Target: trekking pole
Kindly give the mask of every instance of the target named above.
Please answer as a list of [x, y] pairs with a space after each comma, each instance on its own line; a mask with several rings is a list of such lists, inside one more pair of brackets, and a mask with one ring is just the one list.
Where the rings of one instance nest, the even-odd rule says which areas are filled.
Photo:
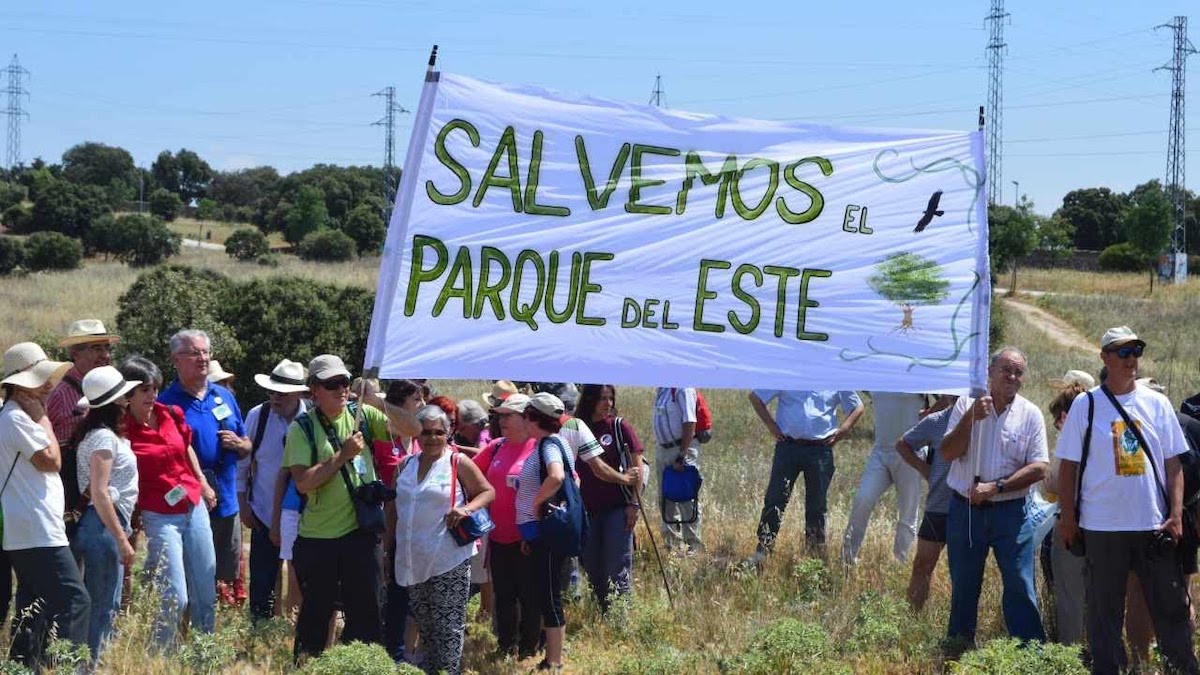
[[634, 487], [634, 494], [636, 495], [642, 517], [660, 572], [668, 598], [670, 607], [674, 610], [675, 606], [672, 593], [661, 557], [643, 504], [641, 488], [641, 482], [640, 477]]

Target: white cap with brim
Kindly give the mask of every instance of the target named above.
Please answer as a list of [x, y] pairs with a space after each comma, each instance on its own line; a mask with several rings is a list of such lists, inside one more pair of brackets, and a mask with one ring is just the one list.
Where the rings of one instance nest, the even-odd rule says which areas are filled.
[[284, 394], [307, 392], [305, 368], [299, 363], [284, 358], [275, 367], [269, 375], [263, 374], [256, 374], [253, 379], [259, 386], [266, 390]]
[[111, 366], [96, 367], [88, 372], [81, 384], [84, 395], [77, 403], [77, 407], [100, 408], [120, 399], [130, 391], [140, 385], [141, 381], [126, 381], [119, 371]]
[[508, 412], [523, 413], [530, 402], [530, 398], [526, 395], [517, 393], [519, 394], [511, 394], [498, 405], [495, 406], [491, 409], [498, 412]]
[[349, 379], [352, 377], [341, 358], [335, 355], [329, 354], [323, 354], [311, 359], [309, 366], [309, 372], [311, 377], [319, 381], [323, 382], [340, 376]]
[[0, 383], [34, 389], [42, 386], [48, 381], [58, 381], [72, 365], [68, 363], [49, 360], [41, 346], [31, 342], [23, 342], [10, 347], [5, 353], [3, 359], [4, 378]]
[[557, 418], [564, 414], [565, 407], [561, 399], [547, 392], [540, 392], [530, 397], [528, 405], [543, 414], [552, 418]]
[[1101, 346], [1102, 350], [1106, 350], [1110, 348], [1122, 346], [1129, 343], [1137, 343], [1145, 346], [1145, 341], [1141, 339], [1127, 326], [1118, 326], [1107, 330], [1101, 338]]

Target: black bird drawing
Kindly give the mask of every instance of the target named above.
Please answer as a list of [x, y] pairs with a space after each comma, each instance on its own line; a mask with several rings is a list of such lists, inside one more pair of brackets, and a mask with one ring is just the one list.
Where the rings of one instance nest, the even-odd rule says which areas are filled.
[[934, 192], [930, 198], [924, 213], [918, 222], [913, 233], [921, 233], [930, 224], [935, 216], [940, 216], [945, 215], [943, 211], [938, 209], [942, 191], [940, 190]]

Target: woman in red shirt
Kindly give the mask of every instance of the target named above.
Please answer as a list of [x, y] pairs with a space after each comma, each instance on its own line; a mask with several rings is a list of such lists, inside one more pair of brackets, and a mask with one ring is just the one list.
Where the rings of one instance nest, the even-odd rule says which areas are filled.
[[216, 503], [216, 495], [205, 479], [191, 444], [191, 431], [180, 410], [157, 402], [156, 397], [162, 382], [161, 371], [151, 362], [138, 355], [124, 360], [119, 369], [126, 379], [143, 382], [131, 392], [125, 421], [126, 433], [136, 457], [139, 477], [139, 507], [147, 540], [147, 556], [144, 569], [162, 596], [162, 603], [152, 634], [158, 646], [169, 646], [174, 642], [181, 618], [187, 609], [193, 629], [209, 633], [214, 631], [216, 596], [216, 562], [208, 511]]
[[[523, 414], [529, 398], [522, 394], [512, 394], [492, 410], [499, 415], [500, 437], [490, 443], [473, 459], [497, 493], [489, 511], [496, 527], [489, 533], [488, 560], [493, 585], [498, 651], [504, 654], [516, 654], [522, 659], [536, 654], [541, 629], [541, 608], [535, 571], [522, 550], [522, 539], [516, 524], [516, 479], [535, 445], [527, 430]], [[521, 609], [519, 628], [517, 624], [518, 602]]]

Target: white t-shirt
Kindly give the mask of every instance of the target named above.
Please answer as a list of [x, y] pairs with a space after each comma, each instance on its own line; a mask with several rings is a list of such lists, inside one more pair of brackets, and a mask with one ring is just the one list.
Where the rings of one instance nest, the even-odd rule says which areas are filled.
[[[981, 482], [990, 482], [1008, 477], [1021, 468], [1035, 462], [1048, 462], [1048, 445], [1043, 414], [1034, 404], [1017, 394], [1013, 400], [998, 417], [994, 414], [976, 422], [971, 432], [978, 440], [978, 448], [968, 441], [968, 453], [952, 462], [947, 477], [947, 485], [964, 497], [968, 496], [977, 470]], [[947, 427], [947, 436], [953, 431], [964, 414], [974, 403], [974, 399], [960, 396], [953, 409]], [[993, 502], [1024, 498], [1030, 489], [1026, 488], [1021, 490], [1006, 490], [992, 499]], [[976, 459], [978, 454], [979, 460], [976, 470]]]
[[874, 413], [875, 437], [875, 449], [893, 451], [896, 442], [920, 420], [919, 413], [925, 402], [924, 396], [920, 394], [883, 392], [871, 392], [871, 396]]
[[[1187, 451], [1186, 441], [1169, 399], [1161, 394], [1140, 386], [1129, 393], [1115, 396], [1121, 405], [1139, 428], [1149, 447], [1154, 467], [1153, 471], [1133, 432], [1127, 429], [1121, 415], [1099, 388], [1091, 390], [1094, 402], [1092, 433], [1088, 459], [1082, 480], [1079, 524], [1083, 529], [1101, 531], [1150, 531], [1166, 520], [1167, 508], [1155, 476], [1155, 469], [1160, 479], [1166, 481], [1165, 460]], [[1082, 445], [1088, 412], [1087, 392], [1075, 398], [1057, 442], [1056, 457], [1077, 462], [1082, 458]]]
[[[471, 557], [476, 550], [475, 543], [460, 547], [449, 532], [444, 519], [450, 508], [452, 467], [451, 452], [446, 452], [432, 464], [423, 480], [418, 483], [419, 455], [403, 461], [396, 483], [397, 496], [395, 502], [397, 518], [396, 533], [396, 548], [394, 564], [396, 583], [401, 586], [412, 586], [449, 571]], [[467, 500], [460, 480], [454, 491], [456, 505], [463, 505]], [[471, 462], [469, 458], [459, 455], [458, 462]]]
[[0, 486], [12, 470], [0, 501], [3, 509], [3, 549], [9, 551], [35, 548], [68, 546], [63, 517], [65, 509], [63, 487], [58, 472], [42, 472], [30, 461], [33, 454], [50, 446], [50, 439], [45, 430], [35, 422], [14, 402], [6, 402], [0, 412]]

